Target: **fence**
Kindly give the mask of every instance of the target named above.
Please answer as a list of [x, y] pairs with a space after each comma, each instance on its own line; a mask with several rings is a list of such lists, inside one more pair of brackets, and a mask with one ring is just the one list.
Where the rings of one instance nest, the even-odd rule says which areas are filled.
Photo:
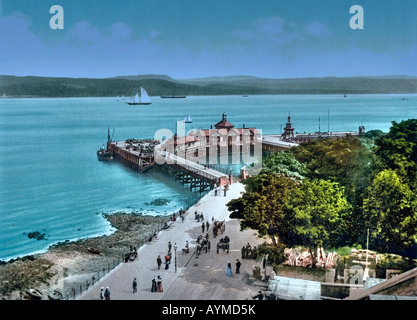
[[[112, 270], [120, 264], [125, 262], [126, 256], [127, 255], [123, 254], [118, 257], [113, 259], [113, 261], [109, 263], [101, 269], [85, 277], [83, 280], [76, 282], [75, 281], [70, 285], [63, 289], [62, 294], [62, 300], [68, 300], [75, 299], [80, 296], [81, 296], [83, 292], [87, 290], [92, 286], [99, 281]], [[147, 243], [157, 233], [165, 228], [167, 222], [171, 220], [171, 215], [169, 220], [160, 223], [156, 229], [140, 239], [137, 244], [138, 245], [138, 249]], [[179, 210], [178, 215], [181, 211], [185, 213], [185, 210]], [[174, 213], [173, 216], [177, 217], [177, 213]], [[97, 296], [100, 294], [97, 292]]]

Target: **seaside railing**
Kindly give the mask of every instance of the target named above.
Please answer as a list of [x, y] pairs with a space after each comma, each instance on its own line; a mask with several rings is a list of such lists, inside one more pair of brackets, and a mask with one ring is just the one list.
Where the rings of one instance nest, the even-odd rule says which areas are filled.
[[[71, 283], [72, 284], [63, 287], [62, 294], [62, 300], [74, 300], [81, 296], [82, 294], [108, 274], [111, 271], [122, 263], [125, 263], [126, 256], [123, 254], [118, 257], [114, 259], [95, 272], [91, 273], [89, 276], [85, 276], [83, 280]], [[166, 221], [161, 221], [157, 228], [152, 232], [147, 233], [147, 235], [139, 239], [137, 245], [138, 249], [144, 245], [149, 242], [150, 237], [156, 234], [165, 228], [166, 222], [171, 221], [171, 215], [170, 219]], [[97, 292], [97, 298], [99, 298], [100, 292]], [[181, 211], [185, 212], [189, 208]], [[173, 214], [176, 216], [178, 214]]]

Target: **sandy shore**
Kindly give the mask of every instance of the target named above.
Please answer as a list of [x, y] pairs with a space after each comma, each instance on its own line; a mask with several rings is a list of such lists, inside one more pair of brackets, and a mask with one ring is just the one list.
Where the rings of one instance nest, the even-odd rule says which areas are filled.
[[[113, 272], [121, 266], [130, 264], [122, 262], [124, 254], [130, 252], [131, 247], [137, 247], [140, 258], [147, 246], [162, 246], [161, 253], [165, 251], [166, 243], [158, 245], [159, 237], [146, 245], [149, 236], [160, 229], [170, 217], [164, 216], [157, 217], [119, 213], [105, 216], [117, 231], [111, 235], [84, 239], [73, 242], [60, 243], [49, 248], [48, 252], [0, 265], [1, 298], [13, 300], [26, 299], [30, 298], [24, 292], [30, 288], [35, 288], [43, 292], [46, 299], [49, 292], [58, 289], [67, 297], [71, 298], [71, 291], [82, 286], [84, 291], [87, 284], [92, 287], [93, 278], [98, 281], [107, 274]], [[180, 240], [186, 234], [190, 241], [191, 247], [195, 246], [194, 240], [201, 232], [201, 224], [194, 219], [194, 209], [204, 208], [204, 214], [208, 217], [214, 217], [222, 211], [222, 217], [227, 218], [227, 235], [231, 238], [236, 239], [235, 245], [230, 255], [215, 253], [216, 240], [212, 245], [211, 259], [206, 255], [193, 263], [187, 256], [178, 257], [179, 264], [201, 265], [204, 259], [209, 263], [215, 263], [220, 265], [211, 267], [206, 266], [204, 270], [223, 270], [227, 259], [233, 262], [240, 257], [240, 248], [248, 242], [255, 243], [260, 243], [266, 240], [257, 237], [257, 233], [252, 230], [241, 233], [238, 220], [230, 220], [225, 203], [232, 197], [215, 197], [214, 190], [201, 199], [185, 214], [188, 223], [193, 222], [192, 229], [185, 231], [181, 231], [179, 218], [168, 232], [175, 232]], [[215, 273], [208, 271], [202, 279], [202, 283], [214, 283], [218, 281]], [[246, 261], [242, 267], [246, 275], [245, 284], [256, 261]], [[239, 197], [244, 190], [243, 184], [232, 185], [233, 198]], [[181, 276], [190, 280], [196, 276], [185, 269]], [[179, 299], [174, 289], [171, 293], [167, 292], [165, 298]], [[94, 254], [87, 251], [88, 246], [100, 250], [101, 254]], [[184, 282], [179, 280], [177, 286], [182, 286]], [[192, 282], [198, 282], [195, 278]], [[249, 291], [245, 291], [246, 297]], [[178, 243], [186, 242], [181, 240]], [[154, 299], [155, 295], [149, 298]]]

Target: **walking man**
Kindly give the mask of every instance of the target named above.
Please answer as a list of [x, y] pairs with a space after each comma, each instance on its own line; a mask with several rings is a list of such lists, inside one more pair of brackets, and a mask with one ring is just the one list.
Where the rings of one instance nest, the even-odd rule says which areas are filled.
[[162, 260], [160, 255], [158, 255], [157, 260], [158, 269], [159, 271], [162, 263]]
[[104, 294], [105, 298], [105, 300], [111, 300], [110, 297], [110, 292], [109, 287], [106, 287]]
[[202, 233], [204, 233], [205, 229], [205, 224], [206, 223], [202, 222]]
[[136, 293], [137, 291], [137, 282], [136, 277], [135, 277], [132, 284], [133, 288], [133, 293]]
[[240, 274], [240, 271], [241, 263], [237, 258], [236, 263], [236, 274]]

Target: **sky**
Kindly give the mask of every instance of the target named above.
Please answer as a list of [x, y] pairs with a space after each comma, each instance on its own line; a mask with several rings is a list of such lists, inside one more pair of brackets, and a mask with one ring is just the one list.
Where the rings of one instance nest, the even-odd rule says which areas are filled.
[[[247, 75], [268, 78], [336, 77], [402, 75], [417, 76], [417, 0], [184, 0], [0, 0], [0, 75], [102, 78], [125, 75], [164, 74], [176, 79], [184, 79], [215, 76]], [[52, 29], [50, 25], [51, 18], [55, 24], [56, 11], [50, 12], [52, 5], [60, 5], [63, 10], [63, 29]], [[350, 23], [352, 18], [357, 25], [357, 10], [350, 14], [350, 7], [360, 5], [363, 9], [363, 29], [352, 29]]]

